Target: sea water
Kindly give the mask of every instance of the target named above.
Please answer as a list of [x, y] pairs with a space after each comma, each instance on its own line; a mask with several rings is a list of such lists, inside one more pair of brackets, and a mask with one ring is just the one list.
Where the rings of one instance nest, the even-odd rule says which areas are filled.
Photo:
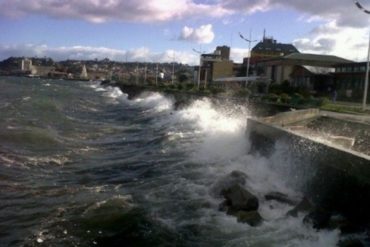
[[[293, 206], [263, 199], [266, 193], [277, 191], [285, 194], [292, 198], [301, 198], [300, 183], [310, 175], [292, 168], [298, 164], [289, 158], [289, 150], [278, 144], [270, 158], [248, 153], [250, 145], [246, 132], [246, 118], [251, 115], [247, 106], [214, 102], [206, 98], [199, 98], [178, 109], [174, 107], [175, 99], [156, 92], [146, 92], [133, 99], [116, 87], [101, 87], [98, 82], [85, 82], [12, 77], [0, 77], [0, 246], [234, 246], [316, 246], [336, 246], [339, 240], [339, 230], [316, 230], [302, 221], [304, 215], [293, 217], [285, 215]], [[264, 220], [260, 226], [254, 227], [238, 222], [236, 218], [217, 210], [223, 198], [212, 193], [212, 189], [225, 175], [237, 169], [247, 174], [246, 188], [259, 198], [260, 203], [259, 212]]]

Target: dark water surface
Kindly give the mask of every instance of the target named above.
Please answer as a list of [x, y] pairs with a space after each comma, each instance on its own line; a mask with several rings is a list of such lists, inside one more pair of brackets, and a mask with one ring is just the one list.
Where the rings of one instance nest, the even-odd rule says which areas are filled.
[[[0, 246], [335, 246], [339, 238], [339, 231], [317, 231], [302, 223], [302, 216], [296, 218], [284, 216], [292, 206], [262, 200], [264, 194], [273, 191], [281, 191], [293, 197], [300, 197], [300, 192], [291, 185], [293, 180], [288, 177], [289, 167], [288, 150], [280, 149], [269, 159], [246, 154], [249, 144], [245, 133], [247, 110], [244, 106], [215, 105], [206, 99], [197, 100], [182, 109], [174, 110], [174, 100], [157, 93], [146, 93], [133, 100], [128, 100], [126, 94], [117, 88], [100, 88], [99, 83], [5, 77], [0, 78]], [[247, 188], [260, 198], [259, 211], [265, 220], [259, 228], [239, 223], [235, 218], [217, 210], [222, 198], [212, 195], [212, 190], [219, 179], [234, 170], [240, 170], [248, 174]]]

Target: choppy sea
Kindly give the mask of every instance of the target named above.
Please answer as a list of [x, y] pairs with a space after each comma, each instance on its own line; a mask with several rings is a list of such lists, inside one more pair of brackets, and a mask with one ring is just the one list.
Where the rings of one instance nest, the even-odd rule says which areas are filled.
[[[118, 88], [100, 86], [98, 82], [85, 82], [12, 77], [0, 77], [0, 246], [213, 246], [233, 246], [268, 247], [273, 246], [322, 247], [335, 246], [339, 240], [339, 230], [317, 230], [302, 222], [303, 215], [292, 217], [285, 214], [294, 206], [264, 200], [264, 194], [273, 191], [279, 191], [293, 198], [301, 197], [298, 181], [304, 180], [301, 174], [296, 174], [290, 168], [289, 151], [279, 147], [269, 159], [249, 152], [249, 140], [245, 133], [247, 117], [251, 115], [247, 106], [214, 102], [206, 98], [199, 98], [176, 110], [174, 98], [153, 92], [146, 92], [132, 99]], [[264, 220], [260, 226], [254, 227], [237, 222], [236, 218], [217, 210], [223, 199], [211, 192], [218, 181], [233, 170], [240, 170], [248, 175], [246, 187], [261, 200], [259, 211]]]

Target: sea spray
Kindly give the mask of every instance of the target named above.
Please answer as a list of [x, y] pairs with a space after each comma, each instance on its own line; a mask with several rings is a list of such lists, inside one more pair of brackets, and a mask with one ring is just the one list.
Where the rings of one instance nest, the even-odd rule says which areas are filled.
[[[209, 209], [199, 209], [204, 215], [198, 220], [207, 226], [209, 221], [215, 221], [220, 231], [224, 231], [224, 226], [228, 229], [235, 229], [235, 232], [244, 232], [246, 237], [237, 238], [229, 242], [225, 246], [242, 246], [248, 243], [252, 246], [260, 246], [264, 244], [274, 246], [335, 246], [339, 238], [339, 231], [324, 231], [318, 232], [307, 225], [303, 225], [303, 216], [296, 218], [286, 216], [287, 211], [292, 210], [292, 206], [274, 202], [266, 202], [262, 196], [271, 191], [279, 191], [298, 201], [303, 195], [296, 190], [299, 186], [293, 188], [288, 186], [294, 182], [288, 180], [305, 179], [302, 174], [294, 173], [288, 150], [276, 146], [274, 154], [270, 157], [263, 157], [256, 154], [248, 154], [249, 143], [245, 133], [248, 110], [240, 106], [230, 106], [221, 110], [216, 107], [209, 99], [204, 98], [195, 101], [188, 106], [175, 112], [171, 117], [172, 124], [183, 125], [190, 124], [193, 130], [192, 137], [197, 140], [193, 144], [189, 158], [195, 163], [199, 163], [196, 169], [198, 174], [202, 174], [204, 177], [192, 182], [188, 181], [184, 184], [180, 181], [182, 189], [191, 194], [191, 198], [198, 200], [202, 197], [212, 203], [217, 203], [208, 194], [204, 194], [218, 179], [234, 170], [244, 171], [249, 178], [246, 186], [258, 195], [262, 204], [260, 210], [265, 222], [260, 228], [258, 234], [247, 226], [241, 226], [228, 216], [223, 216], [215, 212], [215, 207]], [[258, 236], [250, 237], [252, 233], [257, 235], [262, 234], [266, 238], [262, 241]], [[188, 221], [181, 222], [183, 226], [190, 223], [194, 223], [194, 220]], [[163, 97], [156, 95], [157, 98], [163, 101]], [[146, 101], [141, 98], [138, 102]], [[183, 136], [179, 131], [177, 135]], [[154, 103], [152, 107], [157, 107]]]

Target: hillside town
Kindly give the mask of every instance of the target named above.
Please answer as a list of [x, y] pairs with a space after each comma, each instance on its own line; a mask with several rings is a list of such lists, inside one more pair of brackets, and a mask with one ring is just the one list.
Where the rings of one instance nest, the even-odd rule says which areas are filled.
[[112, 80], [125, 84], [148, 85], [170, 85], [193, 84], [195, 89], [202, 90], [209, 88], [238, 91], [246, 88], [254, 94], [264, 94], [271, 93], [271, 89], [278, 88], [278, 93], [289, 93], [289, 90], [295, 89], [306, 92], [314, 96], [327, 96], [346, 101], [358, 101], [363, 96], [366, 67], [366, 62], [356, 62], [343, 58], [331, 55], [302, 53], [292, 44], [280, 43], [272, 37], [265, 36], [250, 50], [250, 56], [244, 58], [243, 63], [236, 63], [230, 59], [230, 46], [218, 46], [213, 53], [200, 53], [200, 66], [192, 66], [176, 63], [115, 62], [108, 59], [98, 60], [68, 60], [56, 62], [49, 58], [40, 58], [12, 57], [0, 62], [0, 75], [9, 75], [76, 80]]

